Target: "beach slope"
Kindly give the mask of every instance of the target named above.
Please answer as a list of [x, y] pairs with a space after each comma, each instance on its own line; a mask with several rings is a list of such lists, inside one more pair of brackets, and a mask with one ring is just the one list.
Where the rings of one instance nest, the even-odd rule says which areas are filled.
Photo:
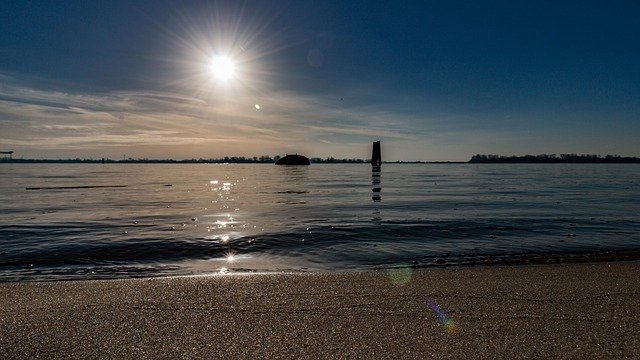
[[0, 284], [0, 358], [400, 358], [640, 358], [640, 263], [635, 262], [444, 269], [400, 270], [358, 273], [264, 274], [96, 281]]

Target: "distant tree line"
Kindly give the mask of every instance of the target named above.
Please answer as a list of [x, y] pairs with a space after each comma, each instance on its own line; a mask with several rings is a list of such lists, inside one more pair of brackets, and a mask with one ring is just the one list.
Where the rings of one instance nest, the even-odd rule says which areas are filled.
[[[92, 163], [107, 163], [111, 164], [118, 163], [118, 164], [127, 163], [185, 163], [189, 164], [200, 163], [274, 163], [281, 157], [277, 155], [272, 157], [268, 155], [250, 157], [238, 156], [204, 159], [202, 158], [194, 159], [196, 158], [179, 160], [171, 159], [128, 158], [119, 160], [109, 159], [93, 159], [89, 158], [59, 159], [18, 159], [0, 158], [0, 163]], [[367, 163], [371, 160], [356, 159], [354, 158], [348, 159], [339, 159], [331, 157], [323, 158], [314, 157], [309, 159], [311, 163]]]
[[366, 163], [370, 162], [370, 160], [366, 160], [353, 158], [349, 159], [338, 159], [331, 157], [324, 158], [324, 159], [316, 157], [314, 157], [309, 159], [311, 163]]
[[[103, 159], [82, 158], [64, 159], [46, 159], [0, 158], [0, 163], [101, 163], [116, 164], [139, 163], [168, 163], [187, 164], [210, 163], [218, 164], [225, 163], [275, 163], [281, 156], [275, 156], [264, 155], [251, 157], [237, 156], [205, 159], [197, 158], [178, 160], [170, 159], [129, 158], [116, 160], [107, 158]], [[486, 155], [478, 154], [471, 157], [468, 163], [640, 163], [640, 157], [625, 157], [617, 155], [610, 155], [602, 156], [598, 155], [576, 154], [550, 154], [515, 156]], [[323, 158], [311, 157], [310, 163], [369, 163], [370, 159], [345, 158], [341, 159], [332, 157]], [[437, 163], [459, 163], [457, 162], [436, 162], [414, 161], [397, 161], [393, 163], [412, 163], [416, 164]]]
[[617, 155], [608, 155], [604, 156], [585, 154], [561, 154], [558, 156], [554, 154], [526, 155], [522, 156], [512, 156], [484, 155], [478, 154], [471, 157], [468, 163], [640, 163], [640, 158], [636, 157], [625, 157]]

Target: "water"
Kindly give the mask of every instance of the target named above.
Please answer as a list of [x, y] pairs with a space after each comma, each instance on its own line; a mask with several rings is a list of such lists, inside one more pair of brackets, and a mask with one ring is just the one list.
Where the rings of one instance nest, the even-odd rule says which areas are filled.
[[[0, 281], [60, 280], [223, 273], [249, 271], [336, 271], [418, 266], [463, 265], [555, 257], [561, 259], [587, 255], [640, 250], [640, 166], [608, 164], [384, 164], [380, 172], [373, 172], [370, 164], [316, 164], [306, 167], [284, 167], [261, 164], [238, 165], [182, 164], [0, 164]], [[108, 186], [85, 188], [78, 186]]]

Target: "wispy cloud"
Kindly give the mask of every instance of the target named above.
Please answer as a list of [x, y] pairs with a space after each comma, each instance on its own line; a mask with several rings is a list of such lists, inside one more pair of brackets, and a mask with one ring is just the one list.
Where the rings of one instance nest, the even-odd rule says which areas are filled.
[[[416, 115], [396, 114], [377, 106], [353, 104], [331, 96], [318, 96], [294, 93], [281, 90], [257, 96], [249, 91], [228, 96], [223, 93], [197, 97], [169, 91], [115, 91], [104, 93], [77, 93], [35, 88], [8, 78], [0, 87], [0, 143], [5, 147], [20, 148], [24, 150], [45, 149], [83, 149], [90, 154], [92, 150], [126, 146], [130, 148], [150, 146], [199, 145], [192, 156], [203, 156], [205, 152], [211, 156], [229, 155], [221, 144], [235, 143], [244, 144], [245, 155], [264, 153], [262, 149], [277, 151], [282, 148], [299, 147], [309, 149], [319, 149], [334, 142], [344, 146], [355, 142], [364, 143], [377, 138], [402, 141], [419, 139], [411, 124], [425, 120]], [[260, 109], [256, 109], [255, 104], [260, 104]]]
[[[382, 88], [344, 85], [333, 93], [304, 93], [285, 89], [257, 90], [249, 88], [233, 90], [219, 89], [189, 93], [185, 90], [137, 90], [98, 92], [63, 91], [19, 81], [14, 77], [0, 74], [0, 148], [13, 150], [21, 156], [49, 157], [54, 156], [118, 157], [125, 153], [135, 157], [165, 158], [216, 157], [231, 155], [249, 156], [290, 152], [304, 153], [311, 156], [368, 157], [371, 140], [383, 140], [385, 159], [426, 160], [466, 160], [474, 153], [534, 153], [544, 151], [552, 153], [591, 151], [596, 139], [580, 147], [579, 129], [557, 126], [555, 134], [550, 134], [530, 115], [520, 113], [484, 116], [438, 111], [418, 94], [400, 96]], [[617, 136], [633, 145], [632, 134], [638, 131], [631, 127], [627, 134]], [[637, 145], [628, 147], [623, 153], [637, 153]], [[599, 147], [609, 152], [608, 143], [603, 140]]]

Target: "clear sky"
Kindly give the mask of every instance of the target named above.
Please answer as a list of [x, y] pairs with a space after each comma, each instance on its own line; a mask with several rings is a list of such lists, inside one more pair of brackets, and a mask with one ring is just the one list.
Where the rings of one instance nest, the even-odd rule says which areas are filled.
[[[507, 155], [569, 153], [640, 155], [640, 1], [330, 1], [143, 1], [49, 1], [3, 0], [0, 4], [0, 150], [14, 150], [17, 157], [42, 158], [93, 157], [202, 158], [300, 153], [312, 157], [369, 158], [372, 140], [381, 140], [385, 160], [467, 160], [475, 153]], [[221, 77], [219, 60], [231, 61], [235, 71]]]

